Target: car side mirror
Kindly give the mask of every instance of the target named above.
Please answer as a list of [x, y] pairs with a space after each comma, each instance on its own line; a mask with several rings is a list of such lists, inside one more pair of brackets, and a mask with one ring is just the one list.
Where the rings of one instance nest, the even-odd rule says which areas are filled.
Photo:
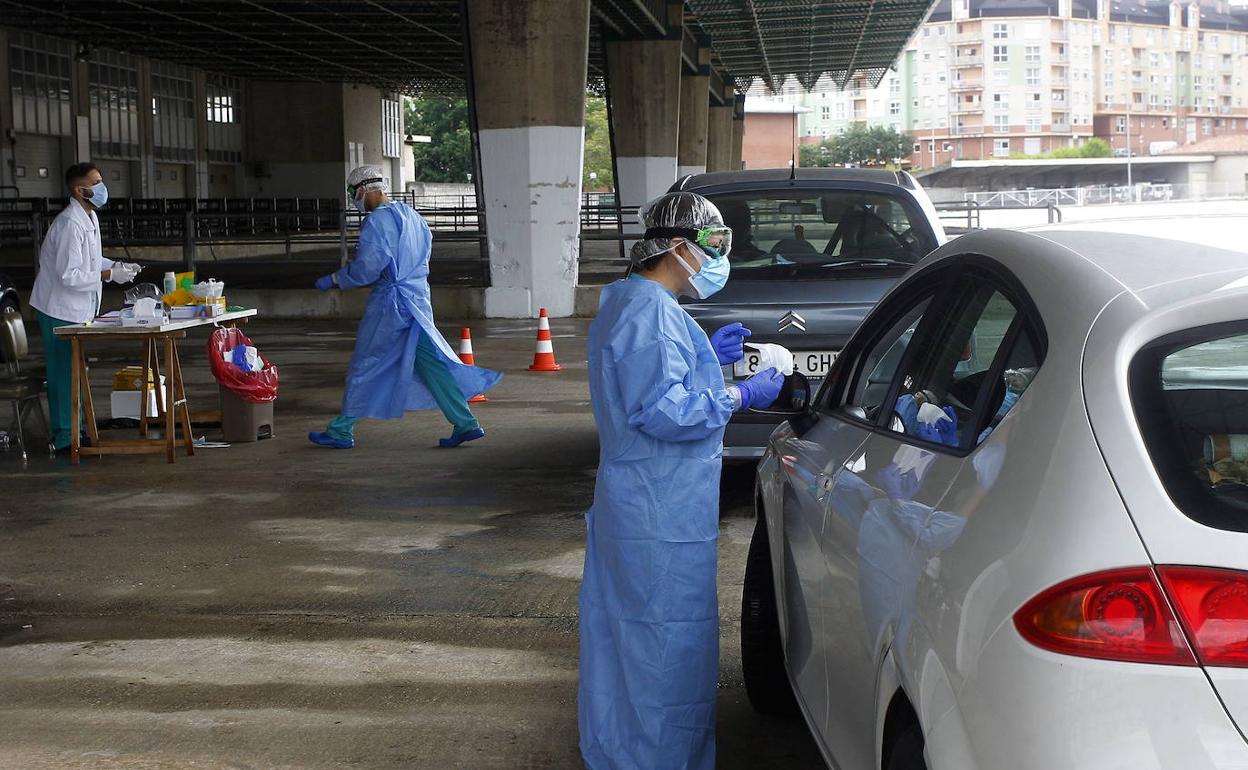
[[766, 414], [792, 417], [807, 414], [813, 395], [811, 385], [807, 377], [798, 371], [786, 376], [779, 395], [774, 403], [769, 407], [761, 409], [751, 409], [750, 411]]

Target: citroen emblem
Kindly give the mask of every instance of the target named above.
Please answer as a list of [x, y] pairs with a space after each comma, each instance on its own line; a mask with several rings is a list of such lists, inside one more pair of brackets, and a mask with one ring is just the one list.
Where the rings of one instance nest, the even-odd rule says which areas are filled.
[[801, 315], [794, 311], [790, 311], [780, 319], [778, 326], [780, 333], [794, 328], [800, 331], [806, 331], [806, 321]]

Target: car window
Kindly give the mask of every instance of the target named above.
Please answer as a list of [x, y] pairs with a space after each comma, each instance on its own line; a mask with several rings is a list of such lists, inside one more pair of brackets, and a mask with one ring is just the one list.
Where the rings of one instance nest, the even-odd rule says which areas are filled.
[[726, 224], [733, 230], [733, 247], [729, 258], [736, 279], [757, 280], [803, 278], [845, 278], [868, 277], [882, 270], [899, 270], [915, 264], [938, 244], [917, 203], [879, 193], [845, 190], [786, 189], [780, 190], [706, 195], [720, 209]]
[[1248, 324], [1216, 328], [1185, 333], [1148, 347], [1138, 355], [1132, 365], [1131, 388], [1134, 411], [1150, 455], [1162, 481], [1175, 504], [1189, 516], [1209, 526], [1248, 532]]
[[1016, 334], [998, 381], [993, 381], [993, 390], [987, 394], [987, 408], [980, 412], [983, 416], [976, 425], [976, 444], [982, 443], [996, 427], [1013, 409], [1022, 395], [1030, 385], [1039, 369], [1039, 349], [1030, 330], [1023, 328]]
[[945, 312], [935, 322], [926, 345], [907, 360], [891, 409], [892, 416], [888, 423], [889, 430], [926, 441], [950, 447], [968, 446], [982, 433], [975, 415], [981, 392], [988, 388], [990, 393], [1000, 389], [992, 373], [1003, 344], [1019, 316], [1019, 310], [1002, 292], [978, 278], [966, 279]]
[[911, 305], [886, 331], [870, 344], [868, 353], [863, 357], [855, 372], [851, 392], [841, 409], [857, 419], [874, 422], [880, 413], [888, 394], [889, 389], [908, 345], [915, 335], [932, 301], [932, 295], [928, 294]]

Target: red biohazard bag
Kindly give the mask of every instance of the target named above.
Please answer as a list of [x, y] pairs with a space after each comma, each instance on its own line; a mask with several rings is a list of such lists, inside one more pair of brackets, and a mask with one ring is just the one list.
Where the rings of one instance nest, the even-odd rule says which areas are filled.
[[222, 354], [243, 345], [255, 347], [251, 340], [237, 328], [217, 328], [210, 337], [207, 348], [211, 370], [217, 382], [242, 400], [252, 403], [272, 402], [276, 399], [278, 387], [278, 369], [261, 353], [262, 369], [257, 372], [246, 372], [224, 359]]

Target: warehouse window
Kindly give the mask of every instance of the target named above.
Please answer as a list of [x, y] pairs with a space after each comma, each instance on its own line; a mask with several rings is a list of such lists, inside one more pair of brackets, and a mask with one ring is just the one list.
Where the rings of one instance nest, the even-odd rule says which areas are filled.
[[[389, 158], [400, 158], [404, 134], [403, 129], [402, 104], [398, 95], [387, 95], [382, 98], [382, 142], [383, 156]], [[827, 108], [824, 106], [825, 116]]]
[[163, 62], [152, 62], [152, 103], [155, 154], [158, 159], [176, 162], [194, 162], [194, 87], [190, 70], [180, 66]]
[[217, 163], [241, 163], [243, 146], [242, 81], [237, 78], [209, 74], [206, 84], [207, 151], [209, 161]]
[[47, 135], [68, 136], [72, 134], [70, 103], [71, 61], [68, 45], [62, 41], [36, 34], [23, 32], [10, 32], [9, 60], [14, 127], [15, 131]]
[[140, 154], [139, 128], [138, 72], [134, 60], [129, 55], [108, 51], [95, 51], [89, 66], [89, 92], [91, 149], [94, 156], [127, 159], [138, 159]]

